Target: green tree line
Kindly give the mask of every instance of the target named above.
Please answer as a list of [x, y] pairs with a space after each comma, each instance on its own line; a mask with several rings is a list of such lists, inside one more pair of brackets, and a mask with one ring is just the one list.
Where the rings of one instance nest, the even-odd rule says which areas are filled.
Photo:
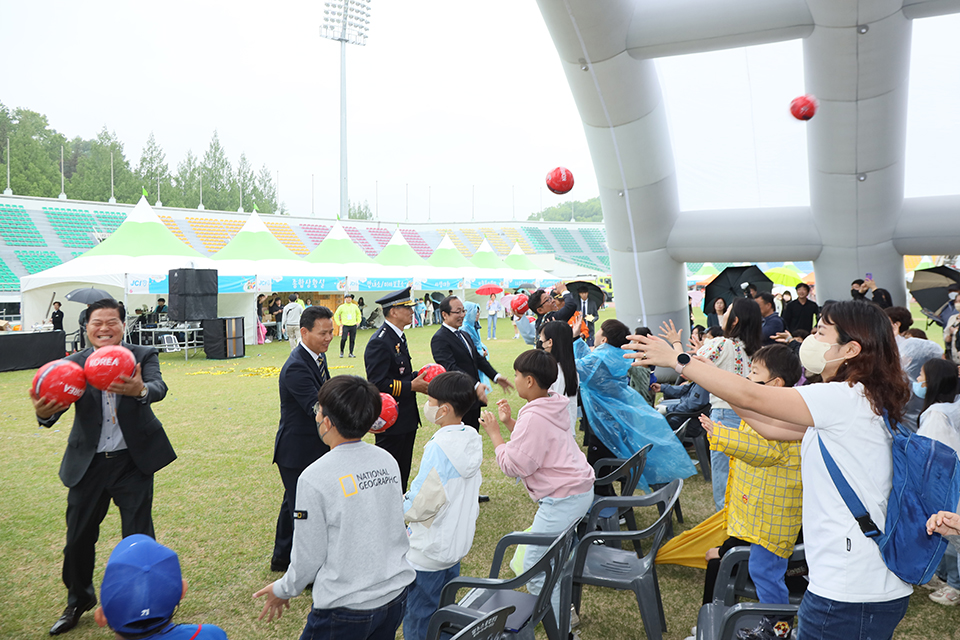
[[[161, 200], [165, 207], [197, 208], [202, 201], [205, 209], [234, 211], [242, 207], [245, 212], [255, 207], [262, 213], [287, 213], [283, 203], [277, 201], [276, 185], [266, 163], [258, 171], [242, 152], [234, 170], [215, 130], [202, 159], [190, 152], [172, 169], [162, 148], [151, 132], [136, 165], [131, 164], [124, 151], [124, 144], [105, 125], [95, 139], [69, 138], [51, 127], [45, 115], [24, 108], [11, 109], [0, 103], [0, 180], [6, 187], [7, 162], [10, 166], [10, 187], [15, 195], [56, 198], [61, 192], [61, 146], [63, 150], [64, 191], [69, 199], [107, 202], [111, 195], [111, 153], [113, 165], [113, 193], [117, 202], [135, 204], [145, 188], [152, 203]], [[9, 158], [6, 142], [9, 137]]]
[[535, 221], [556, 222], [603, 222], [603, 217], [599, 197], [595, 197], [586, 201], [569, 201], [547, 208], [540, 212], [531, 213], [527, 220]]

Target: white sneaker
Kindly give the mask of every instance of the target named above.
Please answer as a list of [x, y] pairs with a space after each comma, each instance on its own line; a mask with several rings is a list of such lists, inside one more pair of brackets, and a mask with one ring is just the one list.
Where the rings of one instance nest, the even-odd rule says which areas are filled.
[[955, 606], [960, 603], [960, 591], [949, 586], [945, 586], [929, 595], [929, 598], [936, 603], [946, 606]]
[[927, 589], [932, 591], [936, 591], [940, 589], [945, 586], [948, 586], [947, 582], [934, 575], [929, 582], [919, 586], [922, 588]]

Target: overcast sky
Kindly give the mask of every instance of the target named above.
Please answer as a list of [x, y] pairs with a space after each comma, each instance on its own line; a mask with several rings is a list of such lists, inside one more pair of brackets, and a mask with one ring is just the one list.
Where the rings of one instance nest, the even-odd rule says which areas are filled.
[[[151, 130], [166, 153], [172, 172], [189, 149], [202, 156], [215, 129], [234, 166], [243, 151], [257, 168], [266, 163], [279, 177], [280, 195], [294, 215], [334, 217], [339, 203], [339, 43], [319, 38], [324, 3], [178, 0], [156, 3], [102, 0], [41, 2], [0, 0], [4, 55], [0, 101], [8, 107], [25, 107], [48, 115], [51, 126], [68, 136], [91, 138], [105, 125], [124, 143], [127, 157], [134, 165]], [[529, 213], [567, 199], [587, 200], [598, 192], [580, 121], [550, 37], [533, 0], [487, 0], [481, 3], [422, 0], [416, 3], [373, 0], [368, 45], [347, 48], [350, 200], [367, 202], [386, 221], [445, 221], [525, 219]], [[660, 60], [658, 66], [668, 110], [683, 209], [808, 204], [804, 126], [786, 112], [791, 99], [803, 93], [801, 43], [794, 42]], [[960, 193], [960, 62], [955, 43], [960, 17], [920, 20], [914, 25], [906, 183], [906, 196]], [[546, 172], [559, 164], [572, 170], [577, 184], [567, 197], [554, 196], [543, 186]]]

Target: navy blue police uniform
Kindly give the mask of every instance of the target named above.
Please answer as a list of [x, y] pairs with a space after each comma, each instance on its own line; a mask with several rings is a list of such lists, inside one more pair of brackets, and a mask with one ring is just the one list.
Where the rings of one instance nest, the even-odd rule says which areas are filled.
[[[394, 397], [398, 404], [398, 417], [394, 425], [382, 433], [375, 435], [377, 446], [392, 454], [399, 466], [403, 491], [406, 492], [417, 431], [420, 424], [420, 415], [416, 393], [410, 385], [418, 373], [413, 367], [406, 340], [401, 327], [394, 328], [386, 321], [369, 340], [365, 348], [364, 359], [367, 379], [381, 391]], [[389, 307], [397, 305], [411, 306], [415, 303], [408, 288], [401, 291], [393, 292], [375, 301], [383, 307], [385, 316]]]

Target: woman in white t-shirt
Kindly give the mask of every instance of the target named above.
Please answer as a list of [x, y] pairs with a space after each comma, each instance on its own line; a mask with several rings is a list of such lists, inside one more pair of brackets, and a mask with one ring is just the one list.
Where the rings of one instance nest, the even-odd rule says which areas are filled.
[[576, 431], [577, 407], [578, 409], [577, 396], [579, 388], [579, 381], [574, 354], [573, 341], [573, 333], [571, 327], [563, 322], [555, 321], [546, 323], [542, 326], [540, 338], [543, 349], [557, 361], [558, 367], [558, 378], [548, 390], [567, 397], [569, 401], [568, 406], [571, 435], [575, 437]]
[[638, 337], [628, 347], [636, 351], [637, 365], [669, 366], [727, 402], [763, 436], [771, 440], [802, 440], [803, 528], [810, 584], [799, 611], [799, 640], [826, 638], [854, 638], [889, 639], [905, 613], [912, 589], [885, 566], [876, 543], [864, 536], [829, 475], [820, 452], [818, 440], [822, 441], [876, 523], [884, 523], [887, 500], [892, 484], [892, 439], [881, 417], [885, 411], [892, 421], [900, 421], [911, 390], [902, 369], [890, 321], [878, 306], [860, 301], [846, 301], [824, 306], [816, 333], [808, 337], [801, 346], [800, 359], [808, 373], [821, 374], [825, 383], [796, 388], [778, 388], [754, 384], [730, 372], [720, 371], [704, 359], [680, 355], [662, 340]]

